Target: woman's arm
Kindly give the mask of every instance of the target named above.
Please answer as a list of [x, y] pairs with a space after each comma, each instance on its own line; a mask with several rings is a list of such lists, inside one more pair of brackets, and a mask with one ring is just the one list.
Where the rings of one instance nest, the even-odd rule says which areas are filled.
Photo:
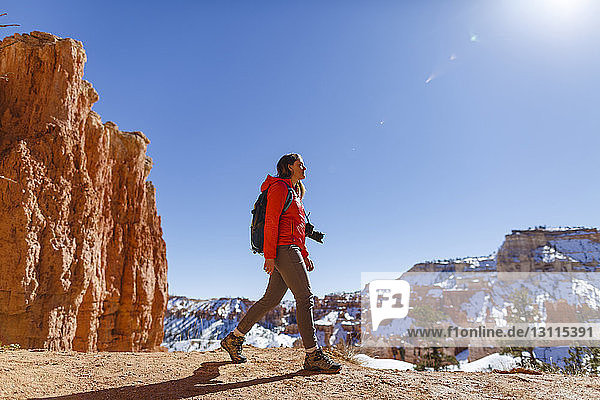
[[283, 182], [274, 182], [269, 188], [267, 194], [267, 204], [265, 216], [264, 237], [264, 245], [263, 243], [264, 256], [266, 260], [276, 258], [276, 249], [278, 238], [278, 231], [280, 218], [288, 192], [287, 185]]

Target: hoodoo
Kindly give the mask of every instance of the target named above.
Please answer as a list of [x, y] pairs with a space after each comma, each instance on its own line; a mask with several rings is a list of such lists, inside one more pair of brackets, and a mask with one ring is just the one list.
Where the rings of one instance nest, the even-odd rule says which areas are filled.
[[155, 201], [155, 188], [147, 179], [153, 161], [145, 154], [149, 140], [140, 132], [123, 132], [112, 122], [102, 123], [101, 118], [90, 108], [99, 98], [91, 84], [82, 79], [86, 55], [81, 43], [71, 39], [62, 39], [47, 33], [34, 32], [5, 38], [0, 45], [0, 212], [0, 343], [17, 343], [26, 348], [87, 351], [105, 350], [120, 351], [156, 350], [163, 339], [163, 321], [168, 297], [166, 249]]

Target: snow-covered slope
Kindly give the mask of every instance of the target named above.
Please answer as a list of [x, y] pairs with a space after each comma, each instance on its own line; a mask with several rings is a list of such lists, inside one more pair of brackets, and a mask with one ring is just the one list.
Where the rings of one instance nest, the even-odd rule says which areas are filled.
[[[220, 340], [235, 328], [253, 302], [246, 299], [234, 298], [225, 298], [205, 300], [190, 299], [185, 297], [174, 296], [169, 299], [165, 319], [165, 329], [163, 346], [172, 351], [212, 350], [218, 348]], [[333, 345], [341, 340], [357, 340], [360, 323], [360, 294], [356, 293], [338, 293], [327, 295], [322, 300], [317, 299], [314, 310], [317, 339], [321, 346]], [[247, 333], [245, 343], [261, 348], [274, 347], [300, 345], [299, 336], [295, 327], [295, 301], [284, 301], [268, 314]]]
[[[237, 298], [225, 298], [206, 300], [189, 299], [185, 297], [171, 297], [168, 302], [167, 311], [165, 319], [165, 332], [163, 346], [172, 351], [211, 350], [218, 348], [220, 340], [236, 327], [240, 319], [247, 311], [251, 304], [249, 300]], [[293, 335], [280, 334], [281, 327], [274, 326], [273, 322], [263, 318], [262, 325], [256, 324], [246, 336], [246, 343], [263, 348], [270, 347], [291, 346], [296, 339]], [[283, 303], [277, 311], [289, 313], [289, 303]], [[281, 325], [285, 325], [287, 321], [279, 321]]]

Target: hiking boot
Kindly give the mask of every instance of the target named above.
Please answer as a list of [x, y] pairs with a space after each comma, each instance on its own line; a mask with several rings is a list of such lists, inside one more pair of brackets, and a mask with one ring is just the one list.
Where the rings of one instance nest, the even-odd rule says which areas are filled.
[[222, 348], [229, 353], [230, 356], [233, 363], [243, 363], [247, 361], [246, 357], [242, 355], [242, 345], [244, 341], [245, 337], [239, 337], [230, 332], [220, 343]]
[[338, 373], [341, 369], [341, 364], [335, 362], [330, 358], [328, 354], [324, 352], [321, 348], [320, 348], [310, 353], [306, 353], [304, 365], [304, 370], [332, 373]]

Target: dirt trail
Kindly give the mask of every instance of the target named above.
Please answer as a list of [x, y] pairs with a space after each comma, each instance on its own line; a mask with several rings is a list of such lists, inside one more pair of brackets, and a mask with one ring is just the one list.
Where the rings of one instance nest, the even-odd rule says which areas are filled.
[[589, 399], [600, 398], [600, 383], [597, 378], [564, 376], [551, 374], [536, 375], [485, 373], [393, 371], [374, 370], [345, 362], [341, 373], [335, 375], [307, 373], [301, 369], [304, 357], [302, 350], [290, 348], [262, 349], [244, 345], [244, 352], [250, 361], [245, 364], [231, 364], [223, 350], [187, 353], [85, 353], [18, 350], [0, 353], [0, 399], [36, 399], [43, 398], [83, 400], [110, 399], [260, 399], [437, 399]]

